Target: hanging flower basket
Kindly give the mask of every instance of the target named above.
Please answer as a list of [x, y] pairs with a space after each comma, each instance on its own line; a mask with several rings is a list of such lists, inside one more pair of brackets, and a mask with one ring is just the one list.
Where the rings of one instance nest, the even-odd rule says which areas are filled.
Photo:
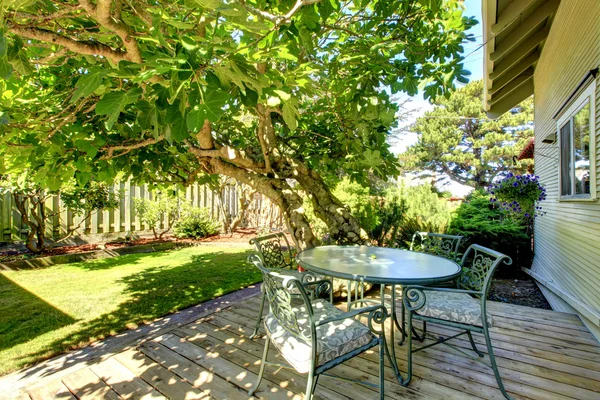
[[539, 181], [539, 176], [529, 174], [521, 175], [516, 175], [509, 173], [502, 179], [492, 184], [487, 190], [491, 195], [490, 201], [514, 216], [528, 218], [544, 215], [545, 213], [539, 203], [546, 199], [546, 189]]

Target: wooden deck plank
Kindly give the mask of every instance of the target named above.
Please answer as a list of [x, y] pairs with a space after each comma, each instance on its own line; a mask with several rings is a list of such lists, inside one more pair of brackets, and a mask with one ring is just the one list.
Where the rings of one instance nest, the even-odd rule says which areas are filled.
[[41, 386], [28, 391], [28, 395], [30, 396], [32, 400], [48, 400], [52, 399], [69, 400], [74, 400], [76, 399], [65, 385], [62, 383], [60, 379], [57, 379]]
[[247, 393], [216, 375], [165, 347], [153, 341], [142, 344], [139, 348], [145, 355], [171, 372], [184, 379], [194, 387], [215, 398], [219, 398], [217, 394], [233, 400], [246, 400], [251, 398]]
[[[224, 318], [215, 315], [214, 317], [190, 327], [199, 332], [206, 332], [211, 335], [225, 339], [237, 335], [238, 340], [233, 339], [228, 341], [234, 346], [238, 346], [260, 357], [260, 351], [264, 339], [257, 339], [253, 341], [247, 340], [247, 336], [251, 330], [246, 327], [237, 329], [232, 326], [229, 321]], [[419, 399], [432, 398], [459, 399], [474, 399], [480, 397], [473, 397], [454, 389], [448, 388], [442, 388], [437, 385], [433, 385], [417, 376], [407, 390], [398, 386], [390, 369], [386, 366], [386, 381], [393, 382], [392, 388], [397, 387], [402, 390], [398, 395], [404, 398], [414, 398], [415, 393]], [[378, 365], [371, 363], [366, 365], [356, 360], [350, 360], [345, 363], [346, 366], [368, 373], [378, 373]], [[339, 390], [341, 386], [345, 386], [346, 382], [333, 379], [329, 381], [324, 377], [318, 382], [334, 390]], [[342, 392], [352, 397], [352, 393], [357, 393], [351, 387], [349, 392]], [[387, 390], [388, 395], [391, 394], [389, 384]], [[336, 372], [344, 373], [341, 369]]]
[[156, 399], [166, 399], [158, 391], [130, 371], [113, 357], [91, 366], [90, 369], [112, 388], [119, 396], [126, 400], [133, 399], [147, 400]]
[[120, 398], [111, 388], [94, 373], [89, 368], [85, 368], [68, 375], [62, 379], [62, 383], [80, 400], [106, 399], [115, 400], [119, 400]]
[[[245, 362], [247, 369], [257, 373], [259, 365], [258, 361], [262, 358], [263, 341], [250, 341], [242, 337], [236, 342], [234, 333], [230, 331], [224, 331], [205, 321], [195, 325], [195, 329], [189, 328], [180, 330], [181, 334], [187, 336], [189, 341], [212, 351], [217, 351], [224, 357], [230, 356], [231, 361]], [[328, 376], [324, 376], [319, 379], [319, 390], [316, 397], [326, 399], [333, 398], [377, 398], [378, 389], [341, 380]], [[331, 370], [331, 374], [342, 376], [349, 379], [358, 379], [377, 384], [379, 372], [378, 365], [371, 365], [367, 368], [355, 368], [350, 361]], [[306, 376], [287, 369], [280, 369], [268, 366], [265, 374], [275, 374], [271, 380], [279, 378], [288, 383], [287, 388], [298, 393], [305, 393]], [[428, 399], [439, 398], [418, 392], [411, 388], [397, 387], [388, 385], [387, 390], [388, 395], [409, 399]], [[279, 357], [276, 349], [271, 347], [269, 361], [285, 364], [285, 360]], [[390, 381], [393, 375], [389, 374]]]
[[[249, 390], [254, 384], [257, 378], [256, 374], [248, 371], [220, 357], [218, 353], [209, 352], [189, 342], [174, 335], [173, 334], [160, 336], [156, 341], [178, 354], [203, 367], [224, 379], [234, 385], [242, 389]], [[283, 400], [291, 398], [301, 400], [301, 396], [284, 388], [266, 381], [255, 394], [262, 398]]]
[[139, 351], [131, 349], [114, 356], [118, 361], [139, 377], [155, 388], [166, 397], [170, 399], [192, 400], [199, 399], [210, 399], [210, 394], [193, 387], [190, 383], [174, 374], [162, 366], [156, 363]]

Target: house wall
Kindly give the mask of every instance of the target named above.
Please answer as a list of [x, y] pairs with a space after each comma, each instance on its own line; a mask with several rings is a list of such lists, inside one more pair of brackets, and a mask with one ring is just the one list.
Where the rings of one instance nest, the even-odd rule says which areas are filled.
[[[577, 312], [596, 334], [600, 333], [600, 201], [589, 202], [559, 201], [559, 187], [558, 144], [545, 144], [541, 141], [548, 135], [557, 131], [556, 121], [552, 118], [589, 71], [600, 66], [600, 0], [563, 0], [557, 12], [545, 46], [534, 73], [535, 113], [535, 172], [547, 187], [547, 201], [541, 204], [546, 215], [535, 219], [535, 253], [534, 262], [531, 270], [540, 283], [544, 285], [544, 292], [555, 309]], [[600, 114], [600, 79], [596, 81], [596, 144], [595, 161], [597, 191], [600, 196]]]

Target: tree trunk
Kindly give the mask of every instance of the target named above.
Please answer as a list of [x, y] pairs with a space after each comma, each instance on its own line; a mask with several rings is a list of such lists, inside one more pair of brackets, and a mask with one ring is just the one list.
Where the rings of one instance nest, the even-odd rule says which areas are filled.
[[313, 205], [315, 214], [326, 223], [334, 240], [339, 243], [349, 243], [356, 244], [364, 243], [368, 238], [366, 232], [362, 229], [357, 220], [343, 204], [332, 193], [319, 174], [314, 171], [303, 164], [299, 164], [294, 174], [295, 178], [307, 193]]
[[[42, 210], [42, 214], [41, 218], [37, 213], [40, 209], [39, 201], [36, 198], [38, 194], [30, 195], [23, 195], [13, 194], [13, 196], [17, 209], [21, 215], [22, 222], [26, 224], [29, 228], [25, 245], [30, 252], [37, 254], [41, 253], [45, 248], [45, 214]], [[30, 219], [27, 207], [28, 201], [31, 206], [31, 212], [34, 220]]]

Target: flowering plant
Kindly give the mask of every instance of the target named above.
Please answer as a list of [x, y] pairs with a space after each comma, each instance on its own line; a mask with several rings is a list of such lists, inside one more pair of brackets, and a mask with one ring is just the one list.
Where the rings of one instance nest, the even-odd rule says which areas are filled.
[[546, 199], [546, 189], [539, 181], [539, 176], [527, 174], [523, 175], [515, 175], [509, 172], [504, 178], [488, 187], [487, 191], [492, 195], [490, 201], [497, 204], [503, 209], [510, 213], [529, 218], [533, 216], [539, 216], [543, 215], [542, 208], [538, 203]]

